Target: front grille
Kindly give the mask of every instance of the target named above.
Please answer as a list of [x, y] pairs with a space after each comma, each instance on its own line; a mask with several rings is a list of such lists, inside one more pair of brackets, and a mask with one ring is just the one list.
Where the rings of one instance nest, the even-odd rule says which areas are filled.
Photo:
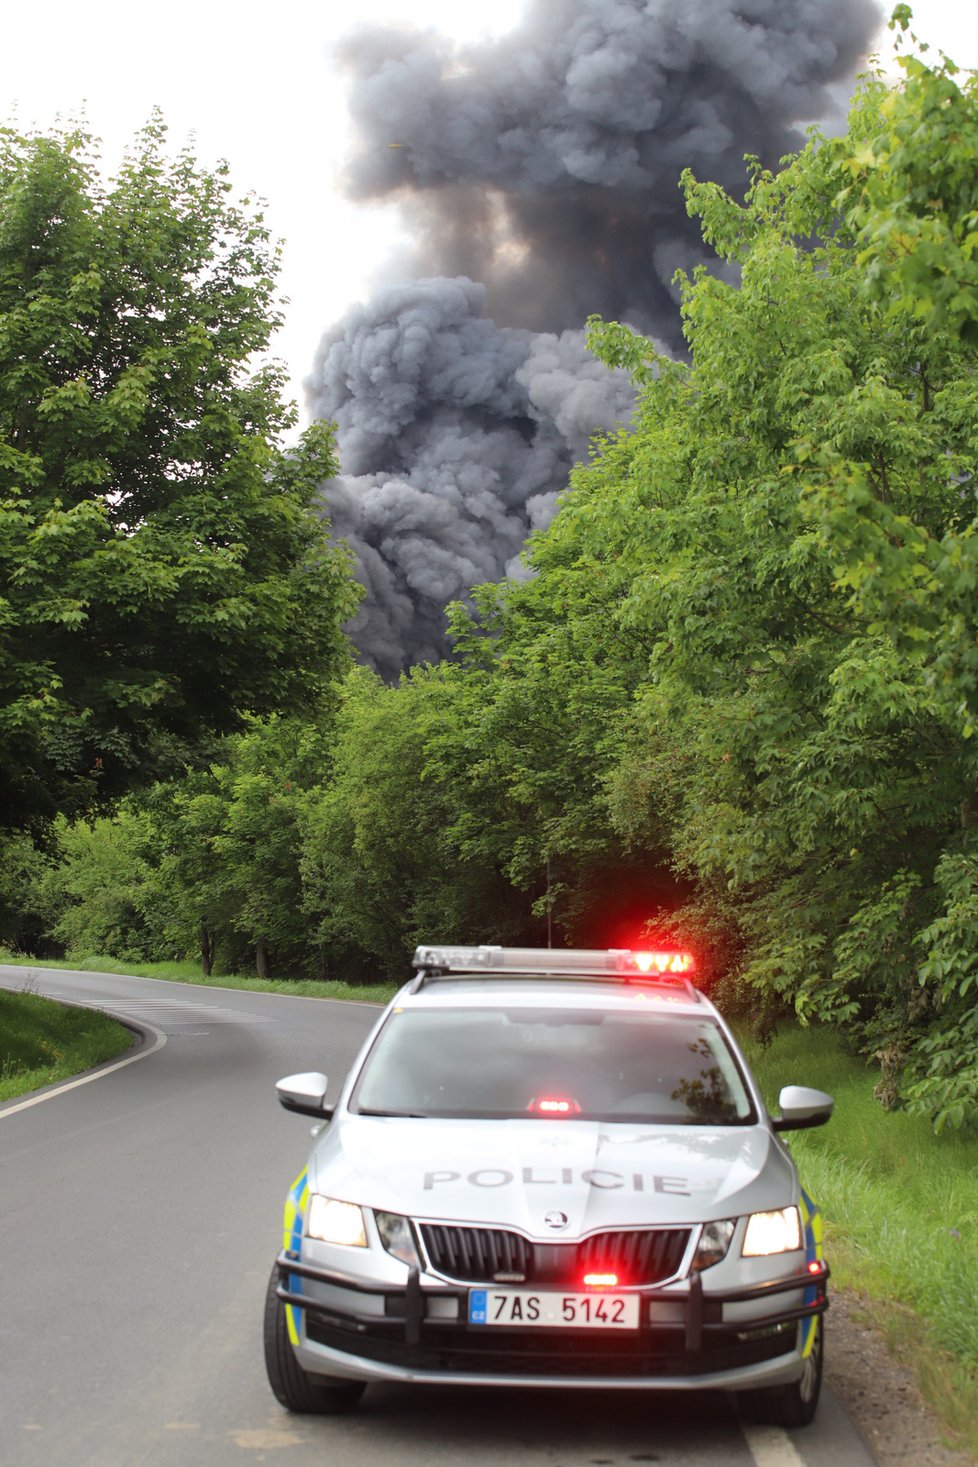
[[617, 1272], [622, 1285], [643, 1286], [655, 1284], [673, 1276], [679, 1268], [689, 1240], [689, 1229], [656, 1229], [600, 1233], [580, 1242], [553, 1244], [534, 1243], [513, 1232], [500, 1229], [459, 1227], [437, 1224], [421, 1224], [421, 1237], [432, 1268], [443, 1276], [465, 1283], [488, 1283], [505, 1278], [510, 1281], [537, 1284], [578, 1284], [586, 1272]]
[[643, 1230], [601, 1234], [586, 1239], [577, 1247], [576, 1271], [580, 1274], [592, 1271], [617, 1273], [622, 1282], [645, 1285], [657, 1283], [674, 1275], [681, 1264], [689, 1238], [689, 1229]]
[[519, 1235], [503, 1230], [422, 1224], [421, 1233], [430, 1263], [434, 1269], [448, 1277], [462, 1281], [492, 1281], [499, 1273], [518, 1275], [530, 1279], [533, 1260], [533, 1244]]

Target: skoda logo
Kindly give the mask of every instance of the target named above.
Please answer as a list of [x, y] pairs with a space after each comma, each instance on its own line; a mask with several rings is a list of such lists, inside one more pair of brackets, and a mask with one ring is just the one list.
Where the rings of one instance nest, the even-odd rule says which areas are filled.
[[557, 1230], [561, 1229], [567, 1226], [568, 1222], [568, 1217], [564, 1212], [554, 1210], [545, 1214], [544, 1221], [545, 1225], [552, 1229]]

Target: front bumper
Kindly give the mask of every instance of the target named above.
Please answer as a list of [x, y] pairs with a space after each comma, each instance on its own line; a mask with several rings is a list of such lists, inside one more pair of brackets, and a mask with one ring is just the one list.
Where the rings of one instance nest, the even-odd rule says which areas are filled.
[[806, 1329], [828, 1306], [826, 1291], [829, 1269], [822, 1261], [816, 1274], [807, 1272], [723, 1292], [704, 1291], [700, 1275], [691, 1275], [684, 1290], [642, 1288], [642, 1328], [625, 1334], [566, 1329], [489, 1328], [467, 1325], [467, 1285], [426, 1290], [416, 1269], [409, 1273], [406, 1288], [365, 1282], [302, 1261], [290, 1251], [278, 1256], [278, 1297], [295, 1312], [297, 1360], [306, 1371], [360, 1380], [478, 1385], [603, 1387], [673, 1390], [746, 1389], [793, 1382], [803, 1369], [802, 1339]]

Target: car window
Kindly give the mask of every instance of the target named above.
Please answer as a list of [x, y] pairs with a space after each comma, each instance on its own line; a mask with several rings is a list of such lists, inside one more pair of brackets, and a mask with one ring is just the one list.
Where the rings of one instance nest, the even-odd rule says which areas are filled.
[[351, 1109], [361, 1114], [412, 1115], [464, 1118], [561, 1117], [682, 1124], [744, 1124], [757, 1118], [737, 1064], [719, 1027], [714, 1022], [681, 1016], [517, 1008], [403, 1010], [392, 1012], [374, 1043], [351, 1096]]

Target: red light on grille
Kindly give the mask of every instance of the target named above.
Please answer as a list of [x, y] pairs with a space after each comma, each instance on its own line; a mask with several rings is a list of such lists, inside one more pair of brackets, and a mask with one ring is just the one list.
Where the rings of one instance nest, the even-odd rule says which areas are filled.
[[808, 1273], [814, 1275], [822, 1272], [822, 1264], [818, 1261], [810, 1261], [807, 1266]]
[[580, 1106], [576, 1101], [570, 1098], [554, 1096], [545, 1096], [532, 1099], [527, 1109], [536, 1114], [554, 1117], [567, 1116], [580, 1113]]
[[617, 1273], [586, 1273], [582, 1281], [585, 1287], [598, 1288], [616, 1287], [619, 1282]]

